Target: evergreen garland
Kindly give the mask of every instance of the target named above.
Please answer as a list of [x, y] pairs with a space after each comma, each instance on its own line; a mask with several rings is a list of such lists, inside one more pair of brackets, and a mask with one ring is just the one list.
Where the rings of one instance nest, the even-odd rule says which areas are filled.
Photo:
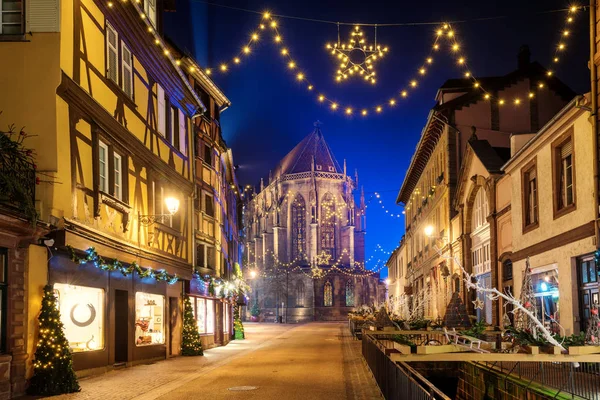
[[67, 245], [71, 261], [81, 265], [91, 262], [98, 268], [104, 271], [117, 271], [121, 272], [123, 276], [127, 276], [135, 272], [142, 278], [152, 277], [158, 282], [163, 281], [169, 284], [174, 284], [180, 279], [175, 275], [169, 275], [164, 269], [160, 270], [154, 270], [150, 268], [141, 267], [134, 261], [126, 267], [123, 263], [116, 259], [111, 262], [107, 262], [100, 256], [98, 254], [94, 247], [90, 247], [85, 251], [86, 257], [78, 257], [73, 246]]
[[181, 348], [181, 354], [184, 356], [194, 356], [203, 355], [203, 351], [201, 341], [201, 337], [198, 330], [194, 316], [190, 299], [188, 295], [184, 295], [184, 311], [183, 334], [183, 338]]
[[45, 285], [41, 311], [39, 317], [39, 336], [33, 364], [34, 368], [34, 374], [29, 383], [28, 394], [46, 396], [77, 392], [81, 390], [73, 369], [72, 356], [67, 339], [64, 334], [56, 297], [52, 285]]
[[236, 302], [234, 305], [234, 337], [236, 340], [240, 340], [245, 339], [245, 336], [244, 329], [241, 317], [241, 307]]

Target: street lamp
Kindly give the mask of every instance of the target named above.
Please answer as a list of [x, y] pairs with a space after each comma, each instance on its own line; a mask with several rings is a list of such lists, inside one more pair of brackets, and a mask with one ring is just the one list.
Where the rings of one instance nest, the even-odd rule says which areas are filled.
[[432, 237], [432, 236], [434, 232], [434, 227], [431, 225], [429, 225], [424, 228], [424, 232], [427, 237]]
[[250, 278], [253, 279], [257, 276], [257, 272], [255, 270], [251, 270], [249, 274], [250, 274]]
[[387, 286], [389, 286], [391, 282], [392, 281], [388, 278], [386, 278], [385, 281], [384, 281]]
[[169, 218], [176, 214], [179, 208], [180, 202], [178, 198], [172, 197], [167, 197], [165, 200], [165, 205], [169, 214], [147, 215], [139, 215], [139, 221], [141, 225], [145, 226], [149, 226], [157, 222], [163, 223], [169, 216]]

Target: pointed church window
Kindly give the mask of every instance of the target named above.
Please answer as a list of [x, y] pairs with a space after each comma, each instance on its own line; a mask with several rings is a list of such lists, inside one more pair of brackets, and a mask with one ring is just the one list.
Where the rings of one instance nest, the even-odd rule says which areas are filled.
[[306, 207], [304, 199], [300, 194], [297, 194], [292, 204], [292, 208], [291, 212], [292, 218], [292, 260], [295, 261], [302, 259], [305, 253], [306, 237], [305, 233], [306, 225]]
[[332, 256], [332, 258], [335, 257], [334, 251], [335, 249], [335, 235], [336, 213], [335, 201], [331, 193], [327, 193], [323, 198], [321, 204], [320, 226], [321, 232], [321, 251]]
[[346, 307], [354, 307], [355, 303], [354, 298], [354, 286], [352, 281], [348, 280], [346, 284]]
[[332, 284], [328, 281], [327, 281], [324, 286], [324, 306], [327, 307], [331, 307], [333, 304], [333, 289]]

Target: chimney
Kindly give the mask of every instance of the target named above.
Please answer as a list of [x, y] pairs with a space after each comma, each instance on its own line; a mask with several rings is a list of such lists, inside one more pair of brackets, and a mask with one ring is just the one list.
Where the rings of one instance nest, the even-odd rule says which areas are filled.
[[525, 69], [529, 66], [530, 62], [531, 53], [528, 45], [522, 45], [519, 50], [518, 57], [518, 69], [521, 70]]

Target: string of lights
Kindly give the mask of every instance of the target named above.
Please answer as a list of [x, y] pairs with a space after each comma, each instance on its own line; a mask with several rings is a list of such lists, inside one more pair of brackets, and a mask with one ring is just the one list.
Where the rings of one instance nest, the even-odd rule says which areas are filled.
[[[531, 92], [508, 99], [494, 97], [492, 91], [482, 87], [481, 83], [474, 76], [467, 63], [467, 59], [460, 50], [460, 45], [457, 40], [456, 35], [449, 23], [445, 23], [436, 31], [437, 35], [431, 50], [436, 52], [441, 47], [437, 40], [442, 37], [452, 39], [451, 49], [456, 56], [457, 63], [464, 68], [464, 76], [472, 79], [474, 87], [481, 90], [484, 100], [497, 101], [498, 105], [503, 105], [509, 100], [517, 106], [523, 103], [523, 98], [533, 98], [536, 94]], [[318, 102], [327, 104], [332, 111], [343, 109], [345, 114], [349, 116], [359, 114], [364, 117], [373, 113], [380, 114], [386, 109], [392, 109], [398, 102], [397, 98], [407, 98], [412, 90], [416, 89], [419, 82], [416, 78], [409, 82], [407, 89], [402, 89], [397, 96], [391, 98], [385, 103], [380, 103], [369, 107], [357, 108], [350, 105], [342, 105], [322, 92], [316, 96]], [[169, 47], [160, 35], [155, 30], [140, 5], [142, 0], [135, 0], [130, 2], [136, 10], [141, 19], [145, 21], [148, 32], [153, 36], [155, 44], [160, 47], [164, 55], [176, 68], [179, 75], [198, 102], [201, 102], [189, 84], [182, 68], [182, 60], [174, 58]], [[291, 57], [289, 48], [281, 47], [280, 53], [288, 60], [288, 68], [295, 72], [296, 80], [304, 84], [308, 91], [316, 91], [314, 85], [307, 78], [306, 74], [299, 69], [295, 60]], [[278, 23], [269, 12], [264, 12], [258, 28], [261, 32], [266, 30], [268, 25], [273, 31], [273, 39], [276, 45], [282, 46], [283, 40], [278, 28]], [[246, 44], [232, 60], [233, 65], [241, 64], [243, 56], [248, 56], [252, 50], [251, 45], [258, 41], [260, 37], [258, 32], [253, 32]], [[570, 29], [563, 29], [561, 39], [555, 49], [554, 63], [558, 63], [562, 58], [558, 56], [566, 49], [566, 41], [571, 35]], [[578, 11], [584, 8], [573, 4], [567, 11], [565, 26], [571, 26]], [[426, 65], [433, 63], [433, 56], [428, 56], [423, 64], [418, 70], [418, 75], [425, 75], [427, 71]], [[199, 71], [209, 75], [213, 72], [211, 68], [201, 68], [195, 62], [189, 68], [191, 72]], [[221, 63], [217, 69], [221, 72], [227, 72], [229, 68], [229, 63]], [[111, 9], [115, 9], [116, 1], [109, 0], [106, 5]], [[538, 90], [543, 89], [547, 83], [541, 80], [538, 84]], [[547, 80], [554, 76], [554, 71], [547, 70]], [[369, 25], [359, 23], [355, 26]], [[129, 0], [121, 0], [123, 4]]]

